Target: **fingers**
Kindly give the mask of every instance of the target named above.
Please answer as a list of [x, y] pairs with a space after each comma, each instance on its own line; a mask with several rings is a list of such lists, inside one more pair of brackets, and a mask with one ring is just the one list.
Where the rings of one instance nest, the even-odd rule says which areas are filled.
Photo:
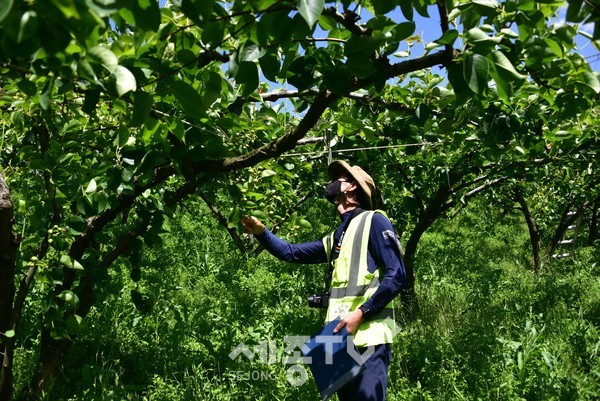
[[358, 310], [354, 312], [345, 316], [339, 324], [335, 328], [333, 332], [335, 334], [340, 331], [344, 326], [349, 333], [352, 334], [357, 330], [359, 326], [362, 321], [362, 311]]
[[255, 225], [259, 223], [258, 219], [256, 217], [248, 215], [246, 215], [241, 220], [244, 225]]
[[245, 233], [257, 235], [262, 233], [264, 229], [264, 226], [256, 217], [247, 215], [241, 219], [241, 223], [243, 224]]
[[339, 332], [346, 324], [347, 323], [343, 320], [334, 328], [333, 333], [335, 334]]

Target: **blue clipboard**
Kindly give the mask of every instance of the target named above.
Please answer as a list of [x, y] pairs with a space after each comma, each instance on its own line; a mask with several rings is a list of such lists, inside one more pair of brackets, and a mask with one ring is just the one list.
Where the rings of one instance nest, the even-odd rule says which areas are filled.
[[333, 330], [342, 319], [338, 318], [329, 323], [321, 330], [313, 335], [304, 345], [302, 349], [303, 356], [312, 358], [309, 365], [323, 401], [329, 398], [363, 371], [365, 367], [364, 361], [351, 340], [349, 345], [349, 335], [345, 327], [337, 333], [333, 335]]

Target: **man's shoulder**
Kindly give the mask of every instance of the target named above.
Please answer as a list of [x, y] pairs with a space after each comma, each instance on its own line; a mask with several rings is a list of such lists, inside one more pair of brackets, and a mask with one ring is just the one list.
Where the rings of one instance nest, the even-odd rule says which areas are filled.
[[380, 210], [376, 210], [370, 212], [374, 212], [373, 213], [371, 225], [371, 231], [393, 231], [393, 227], [390, 221], [385, 212]]

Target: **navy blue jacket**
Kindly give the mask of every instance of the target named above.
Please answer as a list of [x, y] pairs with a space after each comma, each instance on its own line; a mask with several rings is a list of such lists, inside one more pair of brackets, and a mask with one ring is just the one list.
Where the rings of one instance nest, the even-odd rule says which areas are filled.
[[[369, 310], [369, 316], [375, 315], [385, 307], [399, 292], [406, 285], [406, 274], [399, 247], [391, 222], [382, 213], [375, 213], [373, 217], [370, 230], [367, 261], [369, 272], [373, 273], [378, 267], [382, 269], [383, 274], [380, 278], [380, 285], [372, 297], [362, 305]], [[284, 261], [295, 263], [311, 264], [328, 262], [324, 246], [321, 240], [297, 244], [291, 244], [281, 239], [265, 228], [263, 234], [255, 236], [259, 241], [271, 254]], [[334, 244], [336, 244], [347, 219], [351, 216], [352, 212], [345, 212], [341, 217], [341, 223], [334, 235]]]

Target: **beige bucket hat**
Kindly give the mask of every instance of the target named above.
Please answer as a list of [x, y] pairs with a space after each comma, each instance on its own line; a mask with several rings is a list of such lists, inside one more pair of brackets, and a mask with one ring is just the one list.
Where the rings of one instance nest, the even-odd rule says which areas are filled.
[[334, 180], [340, 178], [338, 177], [349, 175], [356, 181], [366, 196], [363, 202], [368, 204], [361, 205], [366, 209], [373, 210], [379, 206], [379, 192], [372, 177], [368, 174], [359, 166], [351, 166], [346, 162], [342, 160], [335, 160], [328, 167], [328, 172], [330, 179]]

